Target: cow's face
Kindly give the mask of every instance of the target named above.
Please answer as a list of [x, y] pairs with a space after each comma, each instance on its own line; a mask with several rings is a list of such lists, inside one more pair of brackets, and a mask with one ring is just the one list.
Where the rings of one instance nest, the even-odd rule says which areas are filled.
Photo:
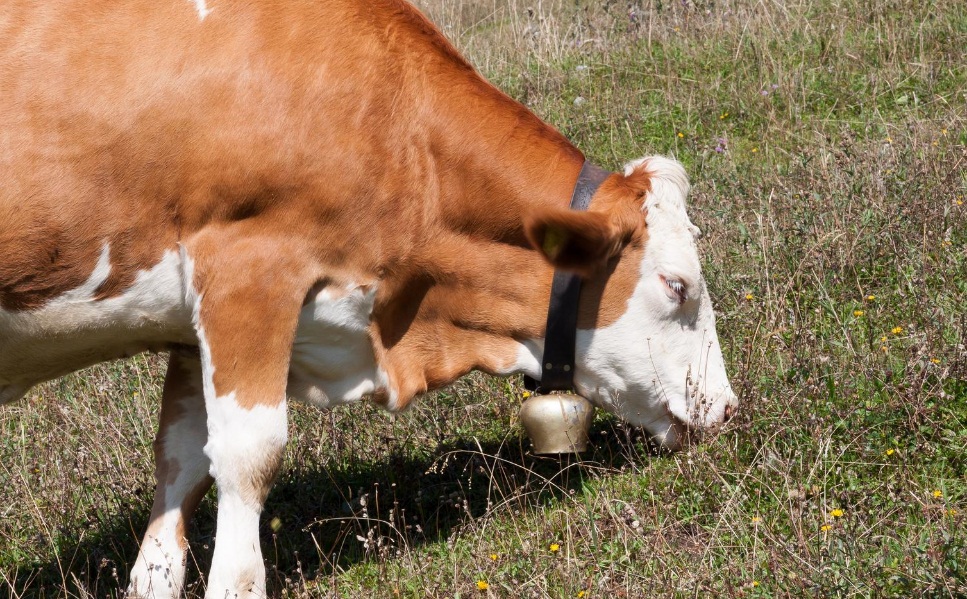
[[[628, 290], [618, 297], [606, 292], [600, 300], [598, 326], [579, 329], [575, 383], [579, 393], [634, 425], [642, 426], [667, 448], [679, 448], [689, 435], [713, 429], [731, 417], [738, 401], [730, 386], [716, 332], [714, 313], [702, 274], [696, 243], [699, 231], [689, 220], [684, 208], [689, 182], [679, 163], [657, 156], [629, 164], [624, 174], [626, 180], [616, 187], [637, 198], [617, 198], [612, 207], [596, 215], [586, 215], [592, 229], [600, 229], [603, 222], [611, 225], [610, 233], [593, 232], [605, 249], [611, 263], [625, 262], [608, 276], [623, 278], [608, 285]], [[572, 238], [587, 234], [587, 224], [578, 220], [555, 224], [552, 218], [548, 228], [563, 226], [569, 230], [551, 236]], [[531, 223], [532, 241], [546, 238], [546, 231]], [[632, 202], [635, 208], [636, 223], [624, 212]], [[582, 239], [582, 247], [594, 247], [598, 241]], [[579, 264], [555, 264], [559, 267], [568, 266], [582, 270]]]

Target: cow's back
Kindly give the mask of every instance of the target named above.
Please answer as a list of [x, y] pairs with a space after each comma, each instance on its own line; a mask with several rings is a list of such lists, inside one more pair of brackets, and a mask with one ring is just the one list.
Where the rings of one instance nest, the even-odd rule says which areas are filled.
[[[428, 148], [442, 141], [427, 138], [419, 123], [432, 110], [424, 89], [454, 91], [454, 86], [428, 80], [454, 72], [476, 84], [472, 70], [418, 14], [391, 0], [365, 13], [353, 2], [208, 2], [138, 0], [131, 2], [12, 2], [0, 9], [0, 163], [5, 182], [0, 190], [0, 309], [32, 310], [88, 280], [106, 243], [111, 244], [111, 273], [97, 293], [104, 298], [121, 292], [179, 242], [205, 228], [258, 217], [287, 234], [297, 225], [308, 240], [340, 238], [357, 249], [351, 266], [332, 243], [318, 251], [321, 262], [356, 270], [369, 268], [383, 258], [360, 250], [367, 245], [386, 253], [407, 251], [399, 231], [418, 228], [426, 206], [388, 212], [387, 203], [400, 203], [403, 189], [418, 188], [428, 173]], [[392, 232], [392, 241], [379, 238], [384, 231]]]
[[[576, 161], [581, 155], [558, 133], [486, 83], [419, 14], [396, 0], [309, 2], [134, 0], [126, 2], [7, 2], [0, 10], [0, 171], [0, 384], [12, 388], [28, 369], [33, 383], [90, 363], [160, 344], [185, 341], [191, 317], [184, 309], [191, 267], [180, 251], [194, 239], [260, 238], [293, 240], [323, 275], [365, 283], [379, 279], [416, 251], [433, 251], [444, 227], [466, 228], [468, 220], [485, 230], [504, 231], [524, 243], [513, 193], [525, 181], [557, 185], [542, 145], [521, 143], [511, 172], [494, 162], [511, 138], [544, 139]], [[505, 198], [503, 210], [482, 209], [465, 190], [481, 188], [483, 180], [490, 196]], [[496, 170], [519, 177], [500, 189], [487, 175]], [[52, 305], [60, 306], [57, 318], [44, 316]], [[54, 341], [28, 351], [40, 338]], [[85, 346], [62, 342], [65, 334]], [[404, 285], [383, 285], [384, 293]], [[138, 287], [146, 277], [156, 284]]]

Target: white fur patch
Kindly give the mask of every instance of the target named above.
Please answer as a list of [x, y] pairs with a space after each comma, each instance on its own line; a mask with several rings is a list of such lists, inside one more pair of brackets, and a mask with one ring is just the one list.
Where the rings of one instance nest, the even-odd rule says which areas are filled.
[[[643, 209], [650, 213], [656, 210], [661, 212], [662, 220], [682, 226], [690, 232], [694, 238], [701, 232], [689, 219], [686, 207], [686, 199], [690, 190], [690, 186], [687, 175], [683, 167], [678, 161], [661, 156], [651, 156], [630, 162], [625, 167], [625, 176], [629, 175], [637, 169], [644, 167], [651, 175], [651, 190], [646, 199]], [[652, 228], [656, 223], [649, 221], [649, 234], [653, 233]]]
[[541, 379], [541, 356], [543, 355], [544, 339], [535, 339], [527, 340], [518, 343], [516, 359], [506, 370], [495, 374], [506, 376], [516, 373], [522, 373], [537, 380]]
[[263, 506], [252, 494], [260, 491], [251, 486], [262, 482], [260, 476], [272, 467], [272, 462], [279, 459], [287, 439], [287, 407], [284, 399], [275, 407], [258, 406], [248, 409], [239, 406], [234, 392], [207, 401], [209, 438], [204, 451], [211, 460], [211, 475], [215, 478], [218, 492], [218, 504], [215, 547], [208, 582], [207, 597], [265, 598], [265, 575], [259, 536], [259, 522]]
[[145, 538], [130, 574], [130, 580], [127, 591], [130, 596], [154, 599], [176, 599], [180, 597], [185, 575], [185, 565], [182, 551], [175, 534], [178, 514], [165, 514], [162, 530], [156, 537], [150, 535]]
[[34, 311], [13, 312], [0, 309], [0, 402], [16, 398], [32, 385], [96, 363], [129, 355], [169, 343], [191, 343], [193, 339], [188, 308], [184, 302], [180, 256], [176, 251], [166, 251], [154, 267], [138, 273], [132, 285], [119, 296], [96, 300], [95, 294], [111, 273], [110, 246], [105, 244], [95, 267], [87, 281]]
[[213, 9], [208, 8], [205, 0], [189, 0], [194, 6], [199, 16], [199, 20], [202, 21], [211, 13]]
[[[386, 372], [378, 366], [368, 331], [377, 289], [377, 285], [361, 286], [351, 283], [342, 289], [325, 288], [303, 307], [300, 317], [290, 367], [288, 393], [291, 397], [323, 407], [357, 401], [379, 390], [389, 390], [390, 386]], [[395, 405], [392, 392], [389, 398], [390, 410]]]

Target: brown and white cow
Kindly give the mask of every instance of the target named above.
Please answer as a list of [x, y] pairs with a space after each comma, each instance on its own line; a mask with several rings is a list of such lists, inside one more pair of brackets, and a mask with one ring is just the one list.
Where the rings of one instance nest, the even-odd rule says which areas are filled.
[[171, 352], [155, 449], [158, 486], [150, 523], [130, 578], [131, 596], [174, 597], [181, 593], [185, 568], [185, 523], [214, 479], [218, 489], [217, 537], [206, 597], [261, 597], [265, 590], [257, 523], [286, 442], [286, 397], [328, 406], [370, 398], [391, 410], [404, 409], [416, 395], [447, 384], [471, 370], [539, 377], [550, 282], [555, 266], [585, 273], [578, 324], [575, 384], [582, 395], [676, 448], [687, 431], [712, 428], [727, 418], [737, 402], [727, 378], [685, 202], [689, 181], [678, 162], [658, 156], [635, 161], [603, 181], [586, 213], [566, 208], [585, 157], [562, 135], [485, 81], [429, 22], [403, 0], [132, 0], [121, 2], [7, 0], [0, 9], [0, 401], [11, 402], [40, 382], [98, 362], [149, 350]]

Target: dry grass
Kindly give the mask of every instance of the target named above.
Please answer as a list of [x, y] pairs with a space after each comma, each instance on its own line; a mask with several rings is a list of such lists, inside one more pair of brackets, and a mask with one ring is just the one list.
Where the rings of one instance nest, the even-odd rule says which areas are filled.
[[[396, 418], [367, 407], [330, 413], [294, 407], [286, 465], [266, 508], [263, 536], [273, 593], [297, 597], [579, 597], [714, 596], [944, 597], [967, 596], [967, 349], [967, 5], [899, 0], [601, 2], [425, 1], [422, 5], [489, 78], [559, 127], [598, 163], [613, 167], [644, 153], [671, 153], [686, 163], [695, 185], [691, 213], [705, 233], [706, 276], [720, 316], [720, 336], [744, 402], [740, 416], [716, 439], [676, 456], [655, 455], [638, 433], [604, 417], [595, 424], [595, 450], [580, 460], [534, 458], [515, 423], [518, 390], [508, 382], [473, 376]], [[160, 358], [138, 358], [49, 384], [0, 413], [0, 592], [12, 597], [107, 597], [121, 588], [150, 508], [150, 453], [162, 368]], [[193, 556], [203, 570], [210, 558], [214, 504], [207, 499], [192, 530]]]

